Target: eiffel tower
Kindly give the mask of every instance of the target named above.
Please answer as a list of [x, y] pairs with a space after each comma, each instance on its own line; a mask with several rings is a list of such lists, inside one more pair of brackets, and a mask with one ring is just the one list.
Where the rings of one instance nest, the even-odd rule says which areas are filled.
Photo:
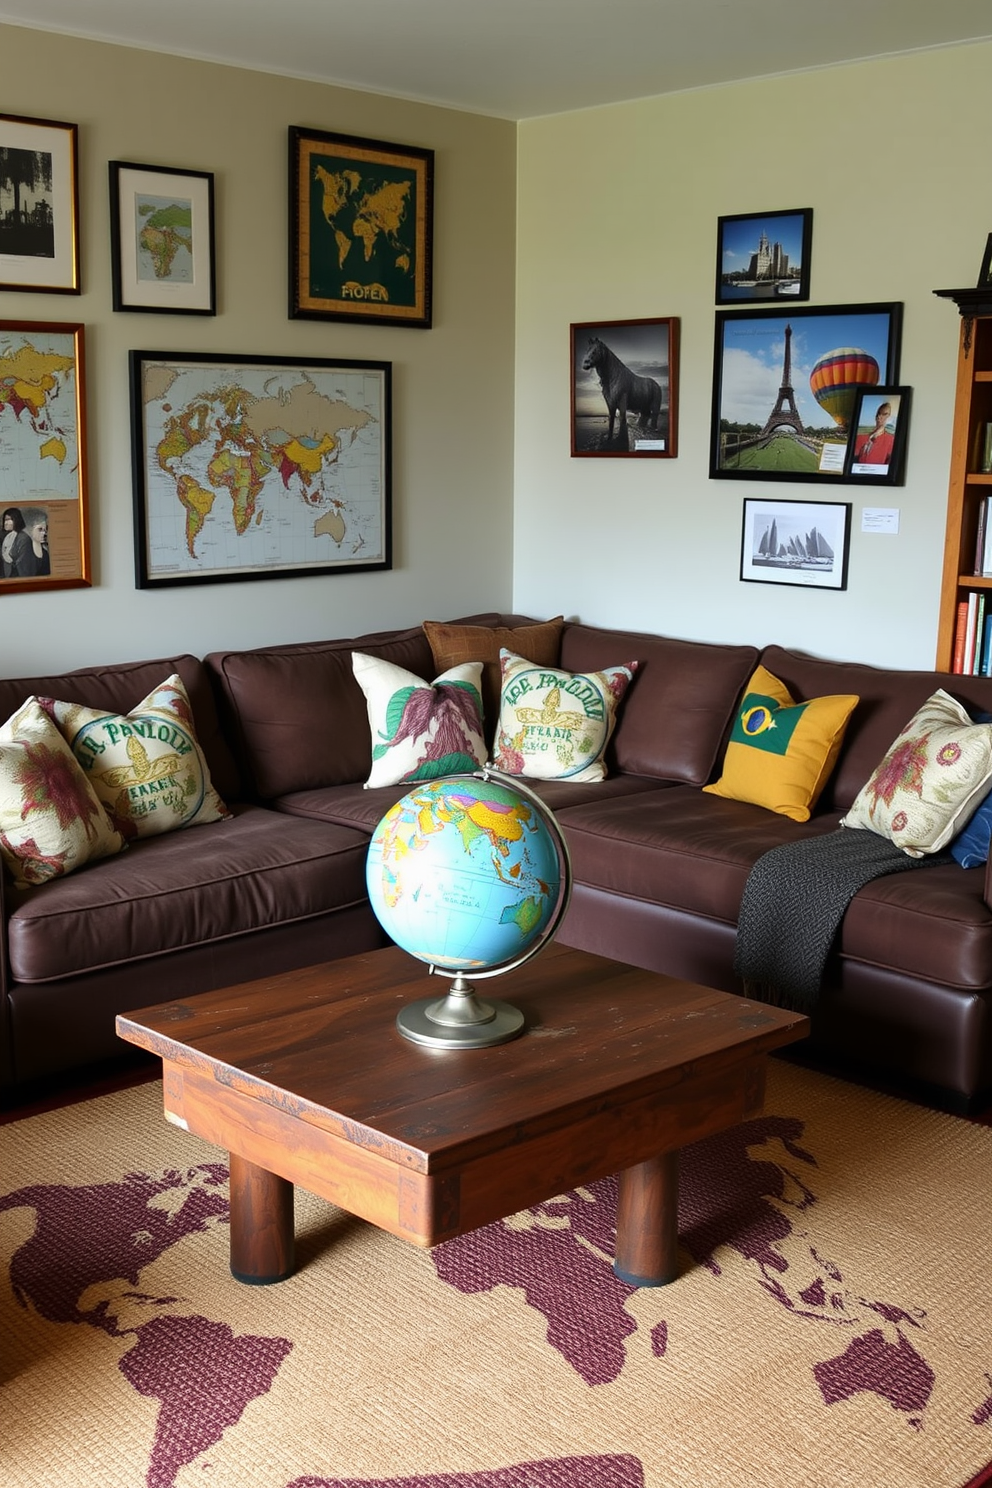
[[785, 352], [782, 382], [776, 403], [758, 438], [768, 437], [775, 429], [785, 426], [791, 427], [800, 437], [805, 431], [796, 407], [791, 380], [791, 325], [787, 325], [785, 331]]

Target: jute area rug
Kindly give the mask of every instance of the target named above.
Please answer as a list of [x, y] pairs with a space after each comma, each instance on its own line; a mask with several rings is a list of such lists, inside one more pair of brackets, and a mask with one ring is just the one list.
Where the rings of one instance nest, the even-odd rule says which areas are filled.
[[298, 1274], [274, 1287], [242, 1287], [228, 1275], [225, 1154], [165, 1124], [157, 1082], [15, 1122], [2, 1130], [0, 1484], [15, 1488], [595, 1488], [962, 1488], [992, 1461], [992, 1131], [773, 1060], [766, 1115], [682, 1155], [681, 1278], [666, 1288], [635, 1291], [612, 1276], [615, 1183], [575, 1191], [428, 1253], [297, 1192]]

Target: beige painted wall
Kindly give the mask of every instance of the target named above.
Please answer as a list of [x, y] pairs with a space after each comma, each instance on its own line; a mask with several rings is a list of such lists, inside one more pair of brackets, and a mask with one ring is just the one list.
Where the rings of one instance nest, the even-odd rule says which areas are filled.
[[[992, 216], [984, 143], [992, 131], [992, 46], [981, 44], [528, 121], [519, 127], [514, 606], [532, 612], [577, 614], [587, 621], [720, 641], [781, 642], [817, 653], [909, 667], [933, 665], [959, 319], [954, 303], [935, 299], [933, 288], [975, 284]], [[823, 489], [806, 483], [710, 480], [708, 456], [713, 362], [716, 222], [718, 215], [807, 207], [814, 209], [811, 303], [904, 302], [901, 381], [915, 388], [906, 486], [831, 489], [830, 499], [854, 501], [849, 586], [843, 593], [738, 581], [743, 497], [809, 498]], [[681, 400], [678, 459], [659, 461], [569, 458], [569, 323], [671, 315], [682, 319]], [[899, 508], [898, 536], [870, 535], [859, 530], [865, 505]]]
[[[0, 671], [6, 675], [221, 646], [337, 636], [509, 604], [511, 594], [515, 125], [502, 121], [268, 75], [0, 25], [0, 108], [3, 112], [75, 122], [80, 128], [82, 295], [1, 293], [0, 317], [11, 320], [72, 321], [85, 325], [94, 586], [90, 589], [0, 596]], [[137, 591], [134, 586], [127, 355], [129, 349], [342, 357], [392, 361], [394, 383], [394, 566], [393, 571]], [[436, 151], [435, 326], [430, 331], [289, 320], [287, 314], [287, 127], [294, 124], [429, 147]], [[215, 319], [112, 311], [107, 162], [113, 159], [215, 172], [219, 312]]]

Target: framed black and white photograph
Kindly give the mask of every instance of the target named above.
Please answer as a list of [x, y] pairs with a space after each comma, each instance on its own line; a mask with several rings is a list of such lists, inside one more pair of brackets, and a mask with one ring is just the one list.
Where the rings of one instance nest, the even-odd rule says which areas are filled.
[[716, 304], [759, 301], [806, 301], [810, 295], [810, 265], [813, 209], [805, 208], [762, 213], [725, 216], [718, 218], [716, 288]]
[[849, 440], [847, 474], [861, 484], [900, 484], [904, 481], [905, 456], [910, 409], [911, 389], [907, 387], [878, 387], [859, 392], [856, 399]]
[[0, 114], [0, 290], [80, 294], [77, 125], [45, 120]]
[[793, 585], [841, 590], [846, 589], [849, 551], [851, 504], [748, 498], [743, 502], [743, 524], [740, 577], [742, 581]]
[[677, 451], [679, 320], [671, 317], [611, 322], [576, 323], [571, 326], [571, 455], [578, 456], [676, 457]]
[[211, 173], [113, 161], [109, 162], [113, 310], [198, 315], [215, 315], [214, 178]]
[[857, 478], [848, 472], [848, 445], [858, 395], [879, 386], [891, 386], [898, 381], [902, 304], [893, 303], [818, 307], [802, 306], [716, 312], [710, 471], [711, 478], [793, 482], [840, 483]]

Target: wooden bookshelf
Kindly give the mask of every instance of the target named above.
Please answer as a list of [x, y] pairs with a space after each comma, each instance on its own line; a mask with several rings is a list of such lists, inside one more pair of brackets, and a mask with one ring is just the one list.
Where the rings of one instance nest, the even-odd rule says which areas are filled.
[[935, 666], [940, 670], [952, 670], [958, 607], [971, 593], [992, 590], [992, 574], [975, 573], [979, 518], [984, 497], [992, 497], [992, 473], [982, 472], [986, 425], [992, 425], [992, 287], [980, 289], [937, 290], [936, 295], [956, 301], [961, 317], [944, 554]]

